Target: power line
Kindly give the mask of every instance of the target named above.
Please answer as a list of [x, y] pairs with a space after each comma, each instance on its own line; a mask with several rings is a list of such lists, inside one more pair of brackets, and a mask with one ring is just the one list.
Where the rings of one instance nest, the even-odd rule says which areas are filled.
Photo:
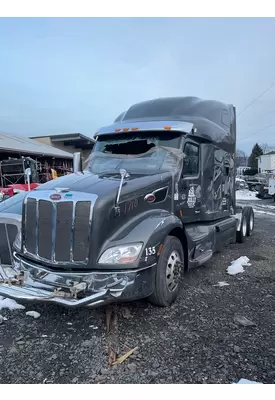
[[[271, 109], [273, 110], [269, 110], [267, 113], [260, 115], [259, 114], [259, 118], [263, 119], [264, 118], [269, 115], [273, 113], [274, 115], [275, 113], [275, 109]], [[251, 125], [248, 126], [251, 127]], [[255, 125], [254, 123], [253, 126]]]
[[270, 87], [265, 90], [256, 98], [249, 103], [241, 112], [237, 114], [238, 117], [242, 114], [249, 108], [265, 94], [275, 86], [275, 82], [273, 83], [272, 83]]
[[272, 124], [256, 132], [254, 132], [254, 133], [247, 136], [243, 138], [240, 138], [239, 141], [245, 140], [246, 139], [259, 133], [273, 126], [275, 126], [275, 123]]

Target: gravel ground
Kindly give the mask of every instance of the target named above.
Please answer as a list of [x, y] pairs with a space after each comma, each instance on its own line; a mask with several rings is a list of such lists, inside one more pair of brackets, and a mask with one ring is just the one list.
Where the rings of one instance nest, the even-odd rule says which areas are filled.
[[[25, 310], [2, 310], [0, 313], [8, 319], [0, 324], [0, 383], [232, 383], [244, 378], [265, 383], [275, 383], [275, 344], [274, 340], [275, 322], [275, 215], [256, 214], [255, 235], [244, 244], [234, 244], [215, 256], [205, 266], [189, 272], [184, 277], [180, 298], [169, 310], [152, 307], [146, 300], [133, 303], [114, 306], [118, 317], [118, 331], [121, 355], [133, 347], [138, 347], [137, 351], [121, 365], [113, 367], [108, 366], [106, 326], [106, 308], [94, 310], [81, 309], [73, 311], [53, 306], [27, 306]], [[244, 255], [250, 257], [252, 266], [245, 268], [245, 273], [230, 277], [225, 270], [232, 260]], [[38, 319], [25, 315], [26, 311], [37, 310], [41, 315]], [[213, 286], [220, 281], [225, 281], [230, 285], [221, 287]], [[243, 318], [239, 317], [244, 317], [254, 324], [243, 326]]]

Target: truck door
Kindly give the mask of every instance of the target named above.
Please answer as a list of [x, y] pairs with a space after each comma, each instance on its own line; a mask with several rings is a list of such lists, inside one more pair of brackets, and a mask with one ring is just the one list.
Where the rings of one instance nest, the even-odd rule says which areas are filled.
[[180, 216], [184, 222], [193, 222], [199, 220], [200, 216], [201, 200], [201, 184], [200, 161], [200, 148], [198, 144], [189, 140], [188, 142], [185, 142], [183, 150], [185, 155], [184, 160], [182, 173], [179, 185], [179, 200]]

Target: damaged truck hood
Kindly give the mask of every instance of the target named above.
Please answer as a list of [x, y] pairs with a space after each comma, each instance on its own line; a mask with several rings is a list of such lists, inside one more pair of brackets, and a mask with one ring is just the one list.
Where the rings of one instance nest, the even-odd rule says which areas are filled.
[[[82, 173], [76, 173], [61, 177], [56, 180], [53, 180], [43, 184], [33, 191], [34, 192], [42, 190], [68, 189], [69, 190], [94, 194], [100, 197], [108, 195], [116, 195], [121, 179], [119, 172], [115, 175], [108, 174], [96, 175], [86, 171]], [[166, 180], [170, 175], [170, 178], [172, 173], [166, 172], [152, 175], [142, 176], [133, 174], [128, 178], [125, 181], [122, 192], [122, 197], [130, 193], [135, 192], [135, 190], [144, 188], [147, 192], [151, 184], [155, 186], [156, 182], [161, 183], [161, 181]]]

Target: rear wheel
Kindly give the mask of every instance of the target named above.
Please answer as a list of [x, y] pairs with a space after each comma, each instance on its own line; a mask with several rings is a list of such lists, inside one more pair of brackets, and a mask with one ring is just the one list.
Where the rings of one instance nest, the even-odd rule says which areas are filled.
[[247, 234], [247, 217], [245, 212], [243, 212], [242, 215], [240, 229], [236, 234], [236, 239], [238, 243], [243, 243], [245, 241]]
[[181, 242], [175, 237], [169, 236], [164, 240], [163, 248], [158, 261], [155, 278], [154, 292], [149, 297], [150, 302], [155, 305], [165, 307], [170, 306], [176, 299], [178, 295], [180, 279], [184, 271], [184, 254]]
[[247, 223], [247, 236], [251, 236], [254, 228], [254, 212], [252, 208], [253, 207], [245, 207], [245, 208], [244, 212], [246, 213]]

